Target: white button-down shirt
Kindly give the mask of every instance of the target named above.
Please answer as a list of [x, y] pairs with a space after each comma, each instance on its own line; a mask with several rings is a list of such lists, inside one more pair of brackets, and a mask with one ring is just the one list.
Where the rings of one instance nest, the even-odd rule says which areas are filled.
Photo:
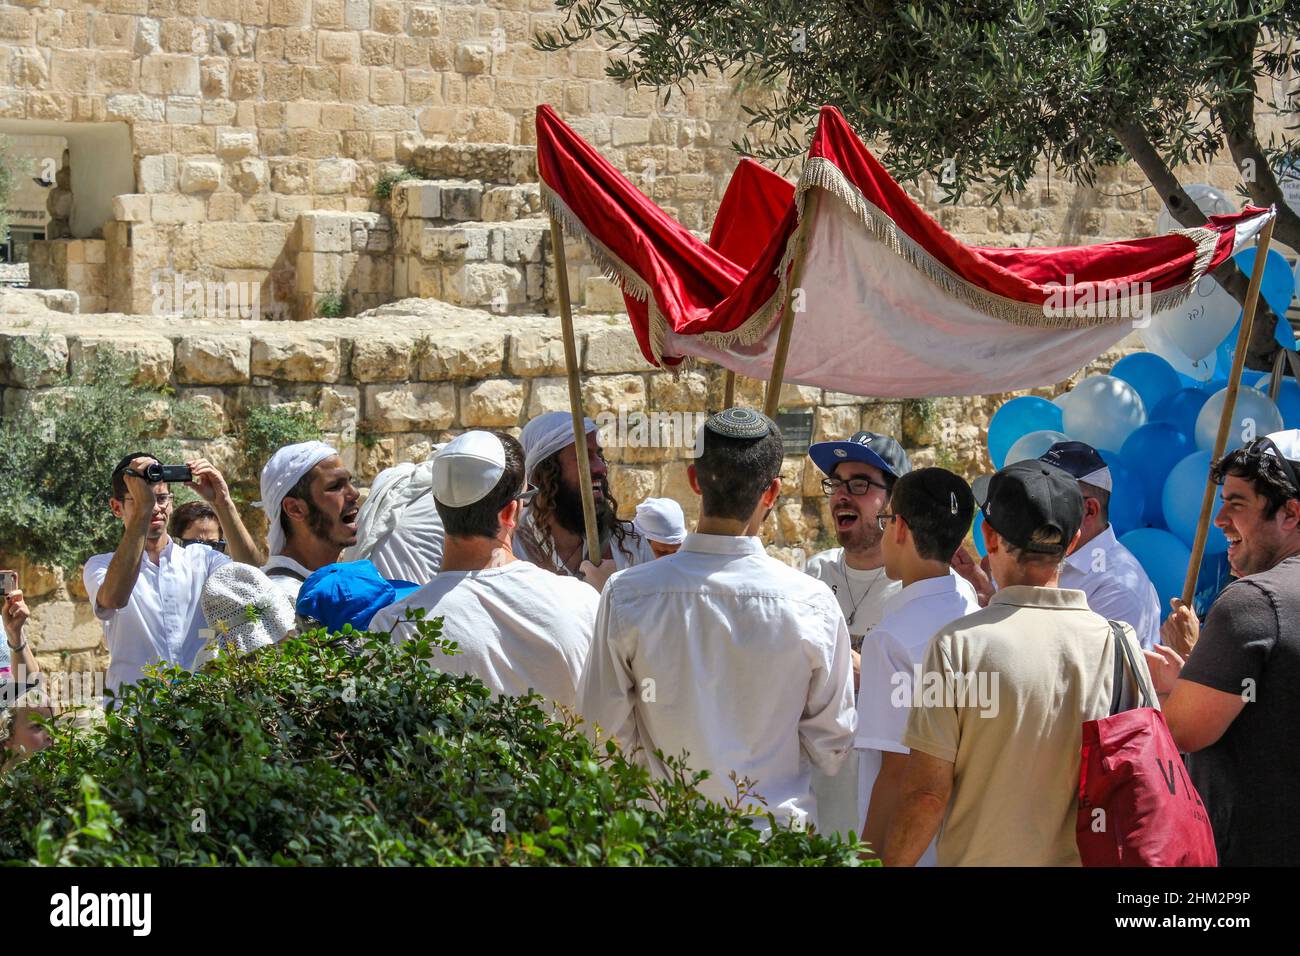
[[1107, 619], [1121, 621], [1133, 627], [1143, 648], [1151, 648], [1160, 642], [1161, 609], [1156, 590], [1138, 561], [1131, 552], [1118, 541], [1112, 526], [1108, 527], [1065, 559], [1060, 569], [1059, 588], [1084, 590], [1090, 608]]
[[141, 556], [140, 574], [125, 608], [108, 610], [97, 605], [97, 594], [106, 577], [113, 553], [94, 555], [84, 565], [83, 580], [92, 608], [103, 626], [111, 661], [104, 685], [115, 692], [121, 685], [136, 683], [143, 675], [144, 666], [166, 661], [189, 670], [205, 642], [198, 632], [206, 627], [200, 603], [203, 587], [211, 573], [232, 559], [200, 543], [182, 547], [173, 540], [162, 551], [155, 565], [146, 553]]
[[811, 765], [833, 774], [851, 749], [856, 720], [848, 630], [837, 601], [824, 584], [768, 556], [758, 538], [691, 533], [676, 554], [618, 572], [609, 579], [601, 597], [593, 646], [579, 686], [578, 705], [587, 722], [618, 738], [627, 754], [641, 746], [638, 758], [660, 777], [666, 770], [652, 754], [657, 749], [674, 758], [686, 750], [688, 767], [712, 772], [699, 789], [718, 803], [737, 796], [730, 773], [752, 780], [751, 794], [761, 796], [777, 820], [792, 819], [797, 825], [817, 822], [816, 802], [811, 790]]
[[[910, 753], [901, 741], [907, 725], [916, 667], [921, 663], [933, 635], [954, 621], [980, 609], [976, 595], [968, 583], [951, 572], [942, 577], [919, 580], [903, 588], [886, 602], [881, 622], [865, 638], [861, 653], [860, 688], [858, 699], [858, 725], [854, 746], [859, 752], [859, 814], [864, 825], [872, 791], [881, 768], [883, 752]], [[934, 865], [936, 844], [932, 843], [918, 865]]]

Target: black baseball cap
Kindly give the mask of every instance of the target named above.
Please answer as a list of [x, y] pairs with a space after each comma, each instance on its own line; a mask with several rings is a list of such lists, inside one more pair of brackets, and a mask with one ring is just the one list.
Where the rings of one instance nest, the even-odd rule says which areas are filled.
[[1108, 491], [1112, 490], [1112, 477], [1107, 463], [1096, 449], [1082, 441], [1068, 440], [1053, 444], [1038, 460], [1061, 468], [1077, 479]]
[[[1063, 555], [1082, 524], [1084, 506], [1077, 479], [1061, 468], [1037, 459], [1027, 459], [1004, 467], [986, 481], [976, 481], [974, 489], [976, 501], [988, 525], [1015, 547], [1034, 553]], [[1060, 533], [1062, 544], [1055, 546], [1030, 543], [1033, 533], [1051, 529]]]
[[830, 477], [839, 464], [846, 461], [859, 461], [878, 468], [887, 475], [897, 478], [911, 471], [911, 465], [906, 452], [898, 442], [888, 436], [867, 431], [859, 431], [847, 440], [827, 441], [815, 443], [809, 448], [808, 455], [822, 472]]

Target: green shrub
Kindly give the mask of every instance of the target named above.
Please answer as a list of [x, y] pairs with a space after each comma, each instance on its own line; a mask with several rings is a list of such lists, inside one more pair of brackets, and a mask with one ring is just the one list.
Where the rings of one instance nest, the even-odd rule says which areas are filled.
[[390, 199], [393, 186], [401, 182], [420, 178], [420, 173], [406, 166], [396, 170], [386, 170], [379, 175], [375, 187], [375, 196], [382, 200]]
[[856, 865], [858, 847], [816, 834], [776, 828], [766, 837], [750, 827], [737, 807], [705, 802], [698, 793], [699, 779], [674, 761], [674, 778], [656, 782], [611, 746], [593, 746], [574, 723], [551, 720], [536, 697], [494, 699], [479, 680], [438, 671], [434, 655], [456, 648], [440, 634], [441, 621], [420, 621], [418, 639], [394, 645], [384, 636], [368, 638], [363, 656], [352, 657], [320, 630], [242, 659], [220, 660], [199, 675], [168, 669], [125, 689], [121, 704], [97, 730], [57, 734], [54, 746], [13, 769], [0, 784], [0, 859], [20, 863], [95, 865], [261, 864], [282, 865]]
[[323, 295], [316, 305], [316, 316], [322, 318], [335, 318], [344, 316], [346, 312], [346, 306], [344, 296], [338, 292], [331, 292]]
[[[144, 449], [165, 459], [180, 457], [180, 445], [173, 437], [154, 437], [169, 425], [191, 420], [198, 405], [179, 401], [164, 392], [132, 384], [133, 369], [120, 357], [106, 350], [98, 350], [80, 382], [63, 377], [55, 390], [32, 396], [32, 401], [0, 425], [0, 501], [4, 501], [4, 520], [0, 522], [0, 551], [25, 555], [31, 562], [72, 569], [92, 554], [113, 550], [121, 535], [121, 524], [109, 511], [110, 472], [125, 453]], [[35, 369], [37, 348], [19, 337], [10, 342], [10, 365]]]
[[256, 480], [262, 468], [276, 450], [286, 445], [321, 439], [324, 425], [324, 415], [317, 409], [292, 405], [251, 406], [245, 414], [238, 431], [238, 439], [245, 465], [244, 475]]

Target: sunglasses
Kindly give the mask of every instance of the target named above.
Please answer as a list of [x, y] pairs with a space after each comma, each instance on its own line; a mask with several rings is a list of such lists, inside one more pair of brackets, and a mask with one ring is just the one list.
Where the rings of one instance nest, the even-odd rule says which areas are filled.
[[221, 553], [225, 553], [227, 548], [227, 542], [224, 540], [210, 541], [205, 539], [189, 538], [180, 538], [178, 540], [182, 547], [188, 547], [192, 545], [199, 544], [206, 545]]

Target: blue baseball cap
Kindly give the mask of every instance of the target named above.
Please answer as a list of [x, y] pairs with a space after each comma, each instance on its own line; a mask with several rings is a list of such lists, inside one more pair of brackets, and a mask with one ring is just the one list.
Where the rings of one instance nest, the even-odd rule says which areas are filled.
[[898, 478], [912, 471], [907, 454], [898, 442], [887, 436], [867, 431], [859, 431], [847, 440], [827, 441], [815, 443], [809, 448], [808, 455], [819, 469], [828, 476], [833, 475], [834, 469], [841, 463], [847, 461], [859, 461], [875, 467], [893, 478]]
[[419, 589], [419, 585], [405, 581], [384, 579], [371, 561], [363, 560], [335, 563], [318, 569], [305, 580], [300, 590], [296, 610], [300, 616], [314, 619], [333, 631], [341, 630], [344, 624], [351, 624], [354, 629], [364, 631], [378, 611], [406, 597]]

